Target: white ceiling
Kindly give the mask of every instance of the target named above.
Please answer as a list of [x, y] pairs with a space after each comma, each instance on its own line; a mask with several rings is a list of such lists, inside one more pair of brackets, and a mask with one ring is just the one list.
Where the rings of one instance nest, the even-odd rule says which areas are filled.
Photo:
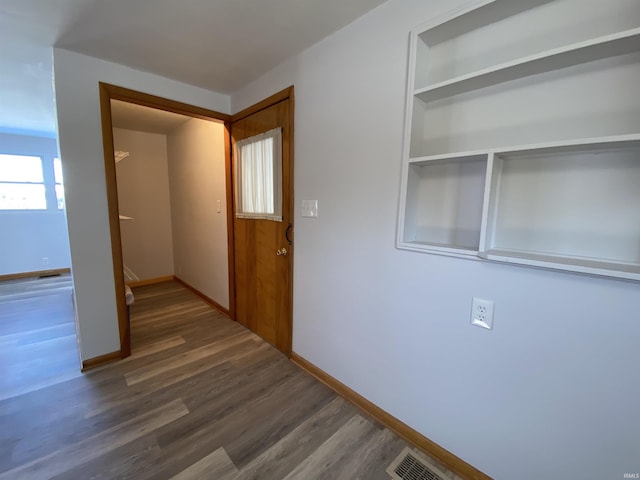
[[167, 134], [179, 126], [191, 119], [191, 117], [161, 110], [111, 99], [112, 127], [133, 130], [150, 133], [163, 134]]
[[49, 132], [55, 131], [51, 68], [51, 47], [55, 46], [104, 59], [222, 93], [230, 93], [250, 82], [291, 56], [304, 50], [379, 5], [386, 0], [79, 0], [0, 0], [0, 128]]

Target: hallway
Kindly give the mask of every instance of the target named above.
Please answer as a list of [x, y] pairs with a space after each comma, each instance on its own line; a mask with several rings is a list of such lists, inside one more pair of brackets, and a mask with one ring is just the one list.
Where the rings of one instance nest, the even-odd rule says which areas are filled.
[[[54, 362], [60, 366], [47, 385], [21, 394], [3, 387], [4, 400], [0, 402], [0, 479], [19, 478], [39, 479], [116, 478], [159, 479], [175, 478], [258, 479], [388, 479], [385, 469], [407, 444], [290, 362], [285, 356], [237, 323], [228, 320], [175, 281], [135, 289], [136, 302], [132, 308], [133, 355], [128, 359], [79, 375], [76, 362], [75, 374], [66, 379], [62, 376], [64, 362]], [[60, 306], [52, 325], [39, 334], [63, 330], [65, 310]], [[2, 342], [23, 342], [17, 332], [3, 332]], [[42, 302], [25, 296], [21, 301], [34, 303], [34, 313]], [[62, 304], [63, 292], [52, 294]]]

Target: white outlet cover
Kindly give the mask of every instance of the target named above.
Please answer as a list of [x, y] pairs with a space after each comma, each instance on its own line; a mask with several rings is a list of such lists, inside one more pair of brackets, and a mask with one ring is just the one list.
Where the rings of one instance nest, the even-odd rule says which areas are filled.
[[494, 301], [473, 297], [472, 301], [471, 318], [471, 324], [483, 328], [491, 330], [493, 326]]
[[307, 217], [314, 218], [318, 217], [318, 200], [302, 200], [302, 209], [301, 213], [302, 217]]

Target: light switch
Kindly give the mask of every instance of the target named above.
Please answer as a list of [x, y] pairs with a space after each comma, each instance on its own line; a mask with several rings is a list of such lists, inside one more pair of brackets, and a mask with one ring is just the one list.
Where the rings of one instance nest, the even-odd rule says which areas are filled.
[[221, 213], [221, 200], [217, 200], [216, 203], [216, 205], [217, 213]]
[[302, 217], [318, 217], [318, 200], [302, 200]]

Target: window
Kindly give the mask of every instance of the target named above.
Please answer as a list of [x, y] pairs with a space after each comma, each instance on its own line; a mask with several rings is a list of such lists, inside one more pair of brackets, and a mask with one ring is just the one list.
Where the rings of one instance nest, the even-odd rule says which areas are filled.
[[47, 206], [42, 164], [42, 158], [34, 156], [0, 154], [0, 210], [46, 210]]
[[57, 209], [64, 209], [65, 205], [64, 198], [64, 191], [62, 169], [61, 164], [61, 160], [58, 158], [54, 158], [53, 163], [54, 168], [55, 188], [57, 203]]
[[236, 217], [240, 218], [259, 219], [282, 221], [282, 142], [281, 129], [277, 128], [261, 134], [236, 142], [235, 155], [236, 189]]

